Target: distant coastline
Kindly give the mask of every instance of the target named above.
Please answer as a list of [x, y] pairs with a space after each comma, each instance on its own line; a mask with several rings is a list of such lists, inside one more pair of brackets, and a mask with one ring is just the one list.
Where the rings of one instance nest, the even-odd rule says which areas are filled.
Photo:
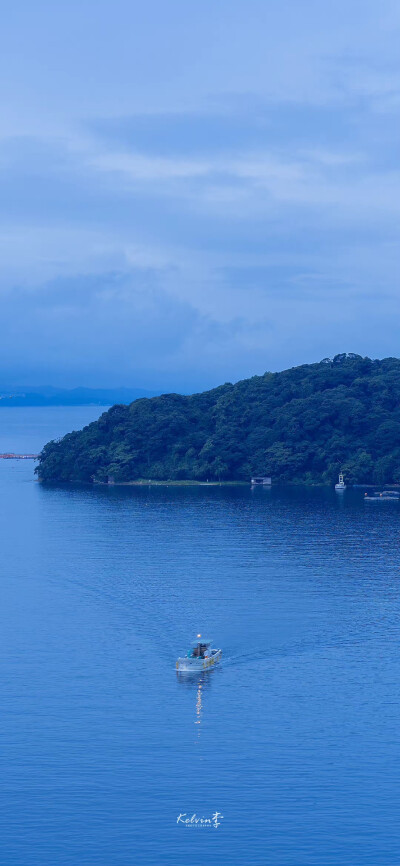
[[108, 406], [116, 404], [130, 404], [133, 400], [158, 396], [160, 392], [134, 388], [123, 388], [95, 389], [82, 387], [73, 389], [60, 389], [43, 386], [33, 388], [20, 386], [15, 388], [3, 386], [0, 390], [0, 408], [27, 407], [76, 406]]

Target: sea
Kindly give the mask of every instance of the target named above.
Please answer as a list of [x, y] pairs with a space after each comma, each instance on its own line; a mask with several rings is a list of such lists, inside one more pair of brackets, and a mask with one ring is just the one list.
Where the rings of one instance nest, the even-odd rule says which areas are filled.
[[[362, 489], [338, 494], [327, 488], [176, 487], [172, 486], [117, 487], [76, 485], [44, 485], [35, 480], [33, 461], [0, 460], [1, 559], [0, 602], [0, 862], [6, 866], [277, 866], [392, 866], [400, 862], [399, 795], [400, 767], [400, 502], [364, 503]], [[48, 441], [94, 420], [103, 410], [92, 407], [0, 408], [0, 451], [36, 452]], [[175, 662], [199, 632], [223, 650], [222, 665], [193, 679], [177, 676]]]

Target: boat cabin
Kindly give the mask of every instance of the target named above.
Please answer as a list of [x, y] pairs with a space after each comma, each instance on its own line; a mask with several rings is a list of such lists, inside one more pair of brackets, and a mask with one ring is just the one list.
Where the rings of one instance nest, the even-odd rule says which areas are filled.
[[191, 654], [191, 658], [207, 658], [211, 654], [210, 651], [211, 641], [206, 641], [202, 639], [202, 640], [194, 642]]
[[255, 476], [251, 478], [251, 485], [254, 486], [260, 485], [271, 486], [272, 481], [271, 477], [265, 476]]

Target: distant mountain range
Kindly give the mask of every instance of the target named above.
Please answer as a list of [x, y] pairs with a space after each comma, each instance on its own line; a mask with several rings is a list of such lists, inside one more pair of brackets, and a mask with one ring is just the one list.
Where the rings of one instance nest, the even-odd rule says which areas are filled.
[[151, 391], [135, 388], [123, 388], [95, 389], [80, 387], [70, 390], [44, 386], [34, 387], [10, 387], [0, 387], [0, 407], [43, 406], [69, 406], [92, 405], [107, 406], [117, 404], [129, 404], [136, 399], [158, 396], [161, 391]]

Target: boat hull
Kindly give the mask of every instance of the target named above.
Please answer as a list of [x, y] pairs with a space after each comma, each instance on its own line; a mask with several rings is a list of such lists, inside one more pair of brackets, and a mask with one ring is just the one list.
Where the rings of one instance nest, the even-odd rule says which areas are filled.
[[194, 658], [186, 657], [178, 658], [176, 665], [176, 670], [181, 672], [194, 673], [201, 672], [211, 668], [221, 661], [222, 654], [222, 650], [217, 650], [206, 658]]

